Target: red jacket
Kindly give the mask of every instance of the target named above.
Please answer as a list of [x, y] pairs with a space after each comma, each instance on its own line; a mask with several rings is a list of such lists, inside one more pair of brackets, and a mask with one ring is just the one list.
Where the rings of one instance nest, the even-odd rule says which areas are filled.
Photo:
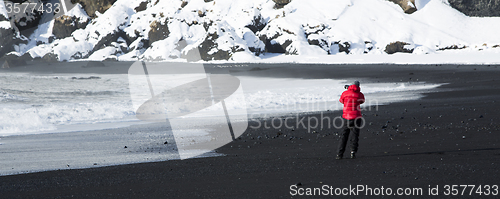
[[364, 103], [365, 101], [364, 95], [360, 91], [360, 87], [355, 85], [348, 86], [348, 90], [343, 92], [340, 98], [340, 103], [344, 104], [343, 113], [343, 118], [350, 120], [351, 120], [362, 117], [360, 109], [360, 104]]

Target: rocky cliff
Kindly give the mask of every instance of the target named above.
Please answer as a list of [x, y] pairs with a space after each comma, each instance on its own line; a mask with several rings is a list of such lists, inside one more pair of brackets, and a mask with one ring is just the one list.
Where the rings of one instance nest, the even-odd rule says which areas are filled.
[[[160, 60], [185, 58], [196, 49], [203, 60], [235, 60], [239, 57], [253, 57], [268, 53], [281, 53], [293, 55], [334, 54], [428, 53], [457, 46], [465, 48], [475, 45], [498, 46], [498, 30], [488, 24], [491, 20], [485, 22], [465, 17], [451, 7], [471, 16], [499, 16], [499, 0], [450, 0], [446, 1], [438, 0], [427, 1], [417, 0], [321, 0], [314, 4], [306, 0], [267, 0], [245, 1], [215, 0], [66, 0], [70, 12], [58, 15], [37, 12], [15, 14], [7, 13], [7, 6], [0, 5], [0, 57], [10, 53], [15, 55], [57, 61], [81, 59], [104, 60]], [[25, 0], [20, 2], [48, 3], [55, 0]], [[484, 35], [466, 30], [473, 26]], [[453, 28], [442, 26], [451, 24]], [[429, 8], [418, 12], [425, 6]]]

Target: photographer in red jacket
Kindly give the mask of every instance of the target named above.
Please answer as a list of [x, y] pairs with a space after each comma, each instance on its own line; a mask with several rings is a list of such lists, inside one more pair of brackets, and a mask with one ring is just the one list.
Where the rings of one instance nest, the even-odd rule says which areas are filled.
[[359, 81], [355, 81], [353, 85], [348, 86], [347, 91], [344, 91], [341, 96], [339, 101], [344, 105], [343, 112], [344, 124], [344, 128], [341, 134], [341, 140], [338, 147], [338, 151], [336, 159], [342, 159], [350, 133], [352, 133], [351, 138], [351, 143], [350, 147], [351, 151], [351, 159], [354, 159], [358, 148], [359, 133], [362, 126], [363, 120], [360, 109], [360, 104], [364, 103], [365, 99], [363, 93], [360, 92]]

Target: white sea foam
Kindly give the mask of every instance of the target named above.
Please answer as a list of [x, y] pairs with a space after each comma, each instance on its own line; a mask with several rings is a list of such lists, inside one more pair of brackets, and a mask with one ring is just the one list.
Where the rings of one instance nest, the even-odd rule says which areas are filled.
[[56, 130], [59, 125], [84, 124], [88, 124], [104, 122], [122, 121], [135, 114], [130, 105], [130, 101], [126, 81], [126, 77], [119, 75], [105, 75], [98, 77], [80, 74], [68, 75], [35, 75], [12, 73], [0, 75], [0, 111], [0, 135], [10, 135], [33, 134]]
[[[121, 127], [128, 122], [137, 121], [129, 92], [127, 75], [104, 75], [70, 74], [33, 75], [17, 73], [0, 75], [0, 136], [32, 134], [72, 131]], [[262, 117], [262, 114], [275, 115], [292, 113], [333, 110], [339, 110], [343, 107], [338, 101], [339, 96], [344, 90], [343, 85], [348, 84], [352, 80], [314, 79], [280, 78], [271, 78], [240, 76], [244, 95], [234, 101], [241, 102], [228, 104], [230, 110], [243, 110], [247, 109], [250, 116]], [[367, 105], [386, 104], [392, 102], [420, 98], [419, 92], [437, 87], [439, 84], [409, 83], [365, 83], [361, 87], [368, 101], [373, 101]], [[192, 115], [192, 117], [203, 117], [211, 114], [211, 107]]]

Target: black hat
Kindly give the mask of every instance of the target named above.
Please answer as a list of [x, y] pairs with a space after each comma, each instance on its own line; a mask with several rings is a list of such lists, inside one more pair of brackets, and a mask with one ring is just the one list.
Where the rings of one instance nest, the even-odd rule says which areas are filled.
[[360, 85], [359, 81], [354, 81], [353, 85], [355, 85], [359, 87]]

